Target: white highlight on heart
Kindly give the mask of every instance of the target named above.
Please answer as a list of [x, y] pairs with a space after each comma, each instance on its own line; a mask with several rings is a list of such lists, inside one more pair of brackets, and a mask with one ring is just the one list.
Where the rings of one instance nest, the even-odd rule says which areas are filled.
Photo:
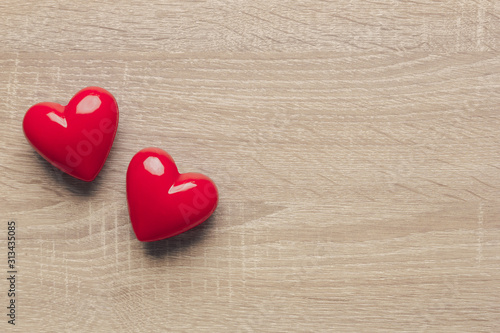
[[156, 157], [151, 156], [144, 160], [143, 164], [146, 170], [150, 172], [151, 174], [155, 175], [160, 176], [164, 174], [164, 167], [160, 160]]
[[62, 127], [67, 128], [67, 120], [63, 117], [62, 117], [54, 112], [51, 112], [46, 115], [50, 118], [49, 119], [61, 125]]
[[79, 114], [86, 114], [91, 113], [98, 109], [101, 104], [101, 100], [98, 96], [90, 95], [82, 99], [78, 104], [76, 108], [76, 113]]
[[194, 182], [188, 182], [176, 186], [172, 185], [173, 186], [169, 189], [168, 194], [171, 194], [179, 192], [188, 190], [197, 186]]

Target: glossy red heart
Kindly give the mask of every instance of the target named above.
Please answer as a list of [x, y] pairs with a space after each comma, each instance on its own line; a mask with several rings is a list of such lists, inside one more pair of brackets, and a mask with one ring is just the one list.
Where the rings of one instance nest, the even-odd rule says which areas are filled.
[[45, 102], [34, 105], [27, 112], [23, 121], [23, 127], [26, 138], [37, 152], [49, 162], [56, 167], [72, 176], [85, 181], [90, 181], [94, 180], [102, 168], [109, 153], [118, 127], [118, 107], [115, 99], [107, 90], [97, 87], [87, 87], [77, 93], [66, 106], [54, 103]]
[[171, 156], [163, 150], [156, 148], [147, 148], [138, 152], [132, 159], [128, 167], [126, 183], [129, 213], [132, 225], [137, 238], [141, 241], [149, 242], [171, 237], [180, 234], [204, 222], [215, 211], [218, 200], [218, 191], [213, 181], [206, 176], [196, 173], [190, 173], [180, 174]]

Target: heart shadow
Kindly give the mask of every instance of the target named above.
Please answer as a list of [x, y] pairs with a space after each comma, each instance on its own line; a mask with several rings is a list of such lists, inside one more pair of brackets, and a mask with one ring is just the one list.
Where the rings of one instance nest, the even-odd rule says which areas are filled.
[[166, 256], [172, 256], [184, 251], [205, 239], [213, 225], [214, 214], [205, 221], [205, 222], [185, 232], [173, 237], [152, 242], [145, 242], [143, 246], [147, 255], [157, 259], [160, 259]]
[[[77, 195], [84, 196], [89, 196], [93, 195], [96, 190], [101, 182], [100, 172], [96, 179], [90, 182], [86, 182], [78, 179], [58, 169], [36, 152], [32, 152], [36, 156], [40, 162], [40, 165], [46, 170], [48, 175], [56, 182], [60, 185], [64, 186], [67, 190]], [[104, 164], [103, 171], [105, 167]]]
[[54, 180], [54, 181], [63, 186], [69, 191], [77, 195], [84, 196], [89, 196], [93, 195], [102, 182], [103, 176], [107, 173], [108, 169], [106, 161], [110, 161], [120, 142], [118, 132], [118, 130], [113, 142], [112, 148], [110, 151], [102, 168], [95, 179], [91, 182], [87, 182], [73, 177], [54, 166], [39, 154], [35, 151], [32, 152], [40, 162], [41, 165]]

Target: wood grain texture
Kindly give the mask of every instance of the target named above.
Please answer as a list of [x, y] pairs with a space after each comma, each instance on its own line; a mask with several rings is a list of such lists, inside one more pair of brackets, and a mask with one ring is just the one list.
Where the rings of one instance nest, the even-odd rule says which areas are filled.
[[[11, 328], [1, 311], [0, 331], [25, 332], [293, 332], [499, 332], [500, 326], [500, 3], [496, 1], [182, 1], [5, 1], [0, 2], [0, 162], [1, 216], [0, 256], [7, 258], [6, 220], [17, 220], [18, 290], [17, 326]], [[41, 100], [65, 103], [78, 90], [88, 85], [99, 85], [114, 93], [120, 108], [120, 125], [113, 149], [99, 177], [92, 183], [83, 183], [55, 170], [33, 151], [23, 136], [21, 124], [26, 109]], [[136, 151], [148, 146], [162, 147], [173, 156], [182, 172], [201, 171], [215, 180], [220, 190], [220, 205], [211, 220], [173, 239], [148, 244], [137, 242], [130, 225], [125, 198], [125, 174], [128, 163]], [[7, 282], [0, 272], [0, 308], [7, 306]]]

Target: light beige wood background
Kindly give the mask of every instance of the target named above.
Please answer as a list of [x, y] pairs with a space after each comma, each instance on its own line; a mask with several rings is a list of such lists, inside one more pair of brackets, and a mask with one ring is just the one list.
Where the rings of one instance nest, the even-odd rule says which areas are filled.
[[[173, 1], [25, 1], [3, 0], [0, 4], [0, 175], [1, 205], [0, 256], [7, 257], [6, 221], [17, 220], [18, 288], [17, 328], [7, 326], [6, 310], [0, 311], [1, 331], [34, 332], [432, 332], [499, 332], [500, 322], [500, 1], [467, 1], [285, 1]], [[90, 185], [60, 174], [32, 150], [23, 136], [21, 124], [25, 111], [33, 104], [46, 100], [65, 104], [79, 89], [93, 84], [113, 92], [120, 106], [120, 126], [113, 149], [101, 174]], [[173, 239], [147, 244], [136, 241], [128, 219], [124, 174], [135, 151], [154, 145], [171, 153], [182, 172], [197, 171], [211, 176], [220, 188], [220, 205], [213, 217], [203, 225]], [[7, 305], [7, 282], [0, 272], [0, 309]], [[0, 271], [7, 271], [6, 258], [0, 258]]]

